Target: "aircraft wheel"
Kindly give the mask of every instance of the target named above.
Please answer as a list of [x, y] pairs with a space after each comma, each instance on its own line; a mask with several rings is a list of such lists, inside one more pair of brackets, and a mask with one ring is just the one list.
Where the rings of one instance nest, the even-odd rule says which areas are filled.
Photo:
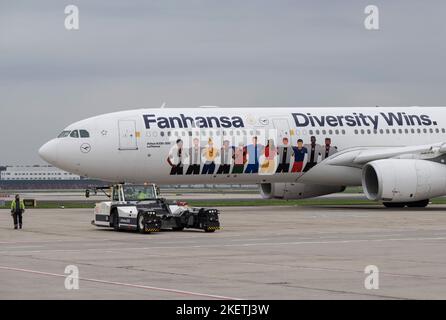
[[383, 202], [383, 205], [388, 208], [402, 208], [406, 206], [406, 203], [392, 202]]
[[407, 203], [407, 206], [410, 207], [422, 208], [427, 206], [429, 203], [429, 199], [424, 199], [426, 200], [423, 200], [412, 202]]

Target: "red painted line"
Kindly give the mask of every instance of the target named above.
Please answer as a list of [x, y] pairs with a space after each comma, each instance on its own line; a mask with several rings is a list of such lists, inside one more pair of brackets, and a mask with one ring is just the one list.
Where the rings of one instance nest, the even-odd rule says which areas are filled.
[[[79, 277], [79, 281], [86, 281], [90, 282], [121, 286], [150, 290], [167, 292], [185, 295], [197, 296], [207, 298], [222, 300], [241, 300], [237, 298], [217, 295], [215, 295], [202, 293], [173, 289], [157, 287], [140, 285], [125, 283], [110, 281], [95, 279], [87, 278], [83, 278]], [[65, 278], [68, 276], [65, 274], [59, 274], [25, 269], [8, 267], [4, 266], [0, 266], [0, 270], [7, 270], [11, 271], [24, 272], [34, 274], [49, 276], [60, 277]]]

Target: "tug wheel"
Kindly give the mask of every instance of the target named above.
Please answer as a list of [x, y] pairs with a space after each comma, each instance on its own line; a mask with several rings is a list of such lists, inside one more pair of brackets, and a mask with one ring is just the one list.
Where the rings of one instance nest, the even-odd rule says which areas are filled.
[[111, 215], [111, 225], [115, 231], [119, 231], [119, 217], [117, 211], [113, 211]]
[[140, 213], [137, 218], [137, 228], [138, 232], [143, 234], [147, 233], [145, 229], [145, 223], [147, 215], [144, 213]]

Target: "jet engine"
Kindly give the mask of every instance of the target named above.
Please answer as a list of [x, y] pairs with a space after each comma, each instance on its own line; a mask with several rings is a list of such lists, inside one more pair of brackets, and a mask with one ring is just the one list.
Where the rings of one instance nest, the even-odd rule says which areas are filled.
[[261, 196], [265, 199], [302, 199], [314, 197], [344, 191], [346, 187], [340, 186], [334, 186], [314, 185], [299, 183], [264, 183], [260, 185], [260, 190]]
[[436, 162], [426, 160], [404, 159], [384, 159], [370, 162], [363, 167], [362, 174], [362, 185], [365, 193], [368, 199], [399, 203], [420, 201], [446, 194], [446, 165]]

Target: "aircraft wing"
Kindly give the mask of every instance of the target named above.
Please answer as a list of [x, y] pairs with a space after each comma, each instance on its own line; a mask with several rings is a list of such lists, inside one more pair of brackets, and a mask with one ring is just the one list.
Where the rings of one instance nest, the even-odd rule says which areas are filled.
[[440, 142], [431, 144], [414, 146], [372, 147], [358, 147], [342, 150], [330, 156], [307, 172], [296, 179], [296, 182], [312, 184], [335, 185], [357, 185], [361, 183], [362, 168], [366, 164], [372, 161], [384, 159], [430, 159], [438, 157], [446, 153], [446, 142]]
[[342, 166], [361, 167], [368, 162], [376, 160], [394, 158], [404, 158], [425, 159], [434, 157], [441, 154], [446, 153], [446, 143], [442, 142], [432, 144], [413, 146], [376, 147], [360, 147], [348, 149], [342, 151], [334, 154], [325, 160], [325, 165]]

